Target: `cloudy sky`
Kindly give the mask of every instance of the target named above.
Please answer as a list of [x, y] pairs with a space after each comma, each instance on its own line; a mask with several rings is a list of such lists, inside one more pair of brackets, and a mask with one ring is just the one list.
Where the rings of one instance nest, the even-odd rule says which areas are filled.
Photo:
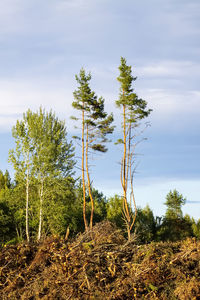
[[[11, 133], [11, 128], [27, 109], [37, 110], [41, 104], [48, 110], [52, 108], [60, 118], [66, 120], [69, 137], [73, 130], [73, 125], [69, 118], [73, 113], [71, 104], [76, 83], [74, 76], [83, 67], [92, 73], [91, 88], [105, 98], [106, 108], [109, 112], [114, 111], [117, 129], [114, 140], [120, 128], [120, 114], [114, 105], [120, 89], [116, 79], [121, 56], [126, 58], [128, 64], [132, 66], [134, 76], [138, 77], [134, 88], [139, 97], [145, 98], [153, 112], [149, 119], [151, 126], [145, 133], [146, 140], [137, 148], [137, 170], [135, 178], [135, 195], [138, 206], [144, 207], [148, 203], [156, 215], [162, 215], [165, 211], [164, 203], [166, 194], [175, 188], [188, 199], [183, 211], [199, 219], [200, 207], [200, 92], [199, 84], [200, 78], [200, 0], [34, 0], [0, 0], [0, 158], [0, 169], [4, 171], [8, 168], [12, 175], [12, 167], [7, 162], [8, 150], [15, 145]], [[97, 157], [92, 172], [95, 186], [109, 196], [121, 192], [119, 172], [120, 149], [110, 143], [108, 154]]]

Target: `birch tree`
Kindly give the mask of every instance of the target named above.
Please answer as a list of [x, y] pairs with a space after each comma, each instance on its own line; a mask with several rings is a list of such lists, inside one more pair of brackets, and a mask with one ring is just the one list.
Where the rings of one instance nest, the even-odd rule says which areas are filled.
[[15, 150], [10, 150], [9, 155], [9, 160], [13, 165], [15, 171], [15, 180], [21, 184], [25, 184], [26, 202], [26, 236], [28, 243], [30, 239], [29, 230], [29, 188], [33, 169], [32, 158], [33, 160], [32, 152], [32, 148], [30, 136], [29, 134], [30, 130], [30, 119], [31, 115], [29, 110], [27, 113], [23, 115], [23, 121], [18, 120], [12, 130], [12, 134], [15, 139], [16, 146]]
[[74, 149], [71, 142], [67, 143], [67, 134], [65, 124], [64, 122], [59, 120], [52, 111], [48, 112], [40, 108], [38, 112], [33, 112], [29, 109], [23, 116], [23, 120], [17, 123], [13, 130], [13, 135], [16, 140], [16, 149], [10, 151], [10, 159], [14, 166], [17, 174], [21, 174], [21, 178], [26, 178], [26, 196], [27, 224], [28, 222], [28, 208], [29, 190], [30, 178], [34, 178], [34, 183], [37, 187], [38, 192], [39, 204], [38, 234], [37, 239], [40, 240], [42, 233], [42, 225], [44, 209], [45, 209], [44, 202], [47, 184], [51, 180], [62, 176], [67, 177], [72, 175], [73, 171], [74, 162], [73, 158], [74, 154]]

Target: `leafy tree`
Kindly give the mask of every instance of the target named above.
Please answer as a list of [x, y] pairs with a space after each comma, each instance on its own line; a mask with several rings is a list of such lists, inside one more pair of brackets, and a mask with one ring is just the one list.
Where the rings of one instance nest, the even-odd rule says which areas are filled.
[[26, 236], [28, 243], [30, 239], [29, 232], [29, 189], [31, 178], [33, 171], [33, 161], [32, 163], [33, 156], [31, 155], [33, 150], [33, 146], [31, 143], [30, 131], [33, 124], [31, 122], [31, 112], [29, 109], [26, 114], [23, 114], [23, 121], [17, 120], [16, 124], [12, 130], [12, 134], [15, 139], [16, 146], [15, 150], [10, 150], [9, 156], [9, 160], [13, 165], [16, 172], [15, 174], [15, 178], [17, 182], [22, 184], [23, 187], [25, 183], [26, 195]]
[[[136, 218], [136, 208], [133, 190], [133, 180], [134, 170], [132, 170], [132, 167], [134, 160], [136, 142], [135, 140], [136, 136], [135, 129], [140, 125], [140, 121], [145, 118], [150, 114], [151, 110], [147, 108], [147, 103], [145, 100], [138, 98], [137, 94], [133, 92], [132, 84], [137, 78], [132, 76], [132, 71], [131, 66], [126, 65], [126, 59], [122, 57], [121, 60], [121, 64], [119, 67], [120, 74], [117, 79], [120, 84], [120, 91], [119, 98], [116, 102], [117, 106], [122, 110], [122, 127], [123, 133], [122, 137], [117, 142], [123, 145], [123, 154], [121, 162], [121, 183], [123, 191], [123, 212], [128, 234], [128, 238], [130, 241], [130, 234]], [[131, 196], [130, 194], [130, 203], [128, 200], [128, 185], [130, 181]], [[135, 208], [135, 216], [131, 212], [132, 201]]]
[[[74, 93], [74, 102], [72, 103], [73, 107], [81, 112], [81, 125], [82, 133], [81, 137], [82, 145], [81, 143], [82, 151], [82, 164], [81, 168], [82, 172], [83, 199], [83, 217], [86, 231], [88, 228], [88, 224], [86, 216], [86, 188], [85, 172], [86, 170], [87, 181], [87, 185], [91, 204], [90, 225], [91, 229], [93, 224], [94, 208], [94, 198], [92, 194], [92, 190], [90, 177], [89, 170], [89, 149], [95, 151], [106, 152], [107, 150], [105, 144], [108, 140], [106, 137], [107, 134], [111, 134], [115, 128], [110, 125], [113, 121], [113, 115], [107, 115], [104, 109], [104, 100], [102, 97], [98, 98], [95, 94], [95, 92], [91, 90], [89, 83], [91, 79], [91, 74], [86, 75], [85, 70], [81, 68], [79, 76], [76, 75], [76, 80], [78, 84], [78, 89]], [[78, 118], [73, 117], [73, 119], [78, 120]], [[78, 138], [77, 136], [74, 138]]]
[[182, 206], [185, 204], [186, 200], [183, 196], [184, 195], [180, 194], [176, 189], [174, 190], [169, 192], [166, 197], [166, 201], [164, 204], [167, 206], [166, 217], [171, 219], [174, 218], [182, 218], [183, 216], [182, 210]]
[[123, 198], [117, 195], [113, 196], [115, 197], [110, 197], [107, 204], [107, 219], [112, 222], [116, 224], [119, 228], [122, 228], [124, 224], [123, 215], [123, 209], [122, 211], [123, 203]]
[[75, 182], [71, 177], [66, 177], [68, 178], [62, 177], [64, 178], [54, 178], [47, 181], [46, 186], [46, 191], [45, 195], [44, 202], [45, 209], [43, 217], [43, 230], [45, 233], [45, 235], [52, 234], [60, 235], [64, 236], [66, 232], [66, 228], [69, 227], [70, 231], [72, 229], [71, 222], [73, 218], [73, 208], [75, 201], [75, 190], [74, 186]]
[[42, 221], [45, 208], [44, 204], [44, 200], [46, 196], [48, 186], [48, 182], [56, 178], [64, 177], [66, 178], [72, 175], [72, 170], [74, 165], [73, 154], [74, 156], [72, 144], [67, 142], [67, 135], [65, 123], [61, 121], [50, 111], [49, 113], [41, 108], [35, 113], [29, 110], [23, 115], [23, 121], [17, 121], [16, 125], [13, 129], [13, 135], [16, 140], [16, 149], [10, 151], [10, 160], [13, 164], [16, 172], [16, 181], [22, 186], [26, 186], [26, 222], [28, 222], [28, 214], [29, 188], [30, 182], [37, 187], [39, 198], [39, 213], [38, 236], [38, 240], [40, 240], [42, 231]]
[[58, 120], [52, 112], [47, 113], [40, 108], [39, 113], [32, 113], [32, 119], [34, 120], [34, 124], [37, 124], [32, 129], [31, 135], [33, 143], [34, 149], [33, 163], [34, 165], [35, 173], [38, 183], [39, 188], [40, 208], [39, 217], [38, 238], [39, 241], [41, 237], [43, 212], [45, 193], [47, 191], [46, 186], [47, 181], [53, 178], [58, 178], [61, 176], [67, 177], [72, 175], [72, 169], [74, 165], [73, 156], [73, 151], [72, 144], [67, 142], [66, 135], [67, 135], [65, 126], [64, 122]]
[[10, 188], [11, 186], [11, 178], [9, 173], [8, 170], [6, 170], [4, 176], [5, 183], [5, 187]]
[[0, 193], [0, 242], [3, 243], [4, 243], [11, 239], [15, 237], [16, 233], [15, 232], [15, 228], [14, 226], [12, 213], [7, 201], [6, 200], [6, 195], [8, 192], [7, 188], [6, 190], [1, 190]]
[[[91, 192], [92, 194], [95, 206], [94, 217], [94, 223], [100, 222], [106, 219], [107, 211], [106, 212], [107, 198], [102, 194], [104, 193], [100, 192], [96, 189], [92, 188]], [[89, 209], [91, 209], [92, 211], [91, 205], [90, 205]], [[91, 202], [89, 203], [91, 204]]]
[[138, 242], [143, 243], [148, 243], [155, 239], [156, 237], [156, 220], [154, 217], [153, 212], [147, 204], [146, 207], [142, 209], [137, 209], [137, 215], [135, 225], [135, 232]]
[[175, 241], [183, 239], [188, 236], [192, 235], [192, 230], [191, 226], [192, 226], [190, 218], [188, 218], [188, 216], [183, 217], [182, 208], [186, 201], [182, 194], [180, 194], [177, 190], [173, 190], [168, 193], [166, 197], [166, 202], [164, 203], [167, 207], [167, 209], [160, 228], [158, 232], [158, 239], [160, 240], [164, 240]]
[[5, 182], [3, 173], [0, 169], [0, 190], [2, 190], [5, 186]]
[[[0, 240], [2, 240], [2, 242], [7, 242], [11, 240], [16, 241], [17, 241], [21, 240], [24, 232], [25, 214], [24, 204], [23, 193], [22, 189], [17, 188], [15, 184], [10, 184], [10, 187], [5, 186], [5, 188], [0, 190], [0, 226], [2, 234], [1, 236], [0, 234]], [[17, 238], [16, 236], [17, 233]]]
[[11, 180], [10, 175], [7, 169], [5, 172], [5, 174], [3, 174], [3, 173], [0, 169], [0, 191], [6, 188], [10, 188], [11, 186]]
[[193, 235], [198, 239], [200, 239], [200, 219], [196, 221], [193, 219], [192, 220], [192, 227]]
[[0, 169], [0, 242], [4, 243], [11, 239], [13, 239], [16, 235], [14, 223], [14, 218], [10, 203], [9, 202], [9, 197], [11, 193], [12, 189], [11, 179], [8, 171], [6, 171], [3, 175], [3, 173]]

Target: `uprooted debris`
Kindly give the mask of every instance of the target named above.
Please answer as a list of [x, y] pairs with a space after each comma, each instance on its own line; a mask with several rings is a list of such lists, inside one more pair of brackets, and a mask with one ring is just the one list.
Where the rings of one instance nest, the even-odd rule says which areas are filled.
[[133, 243], [128, 243], [120, 232], [110, 222], [104, 222], [96, 225], [91, 232], [81, 234], [72, 241], [65, 241], [55, 237], [48, 238], [41, 245], [22, 244], [4, 247], [0, 254], [0, 299], [22, 299], [26, 300], [41, 299], [155, 299], [200, 299], [200, 243], [193, 239], [188, 239], [183, 242], [171, 243], [154, 243], [138, 246]]

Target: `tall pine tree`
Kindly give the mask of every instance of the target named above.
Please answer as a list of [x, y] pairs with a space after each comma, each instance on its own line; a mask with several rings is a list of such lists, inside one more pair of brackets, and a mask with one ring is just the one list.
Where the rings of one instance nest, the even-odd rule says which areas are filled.
[[[82, 162], [81, 166], [82, 174], [83, 200], [83, 217], [86, 231], [88, 228], [88, 222], [86, 216], [86, 186], [85, 173], [86, 171], [88, 190], [91, 204], [90, 225], [91, 229], [93, 224], [94, 206], [94, 199], [92, 193], [90, 176], [89, 171], [89, 149], [96, 151], [105, 152], [107, 151], [105, 144], [108, 140], [106, 137], [107, 134], [111, 134], [115, 128], [111, 125], [113, 121], [113, 115], [107, 115], [104, 109], [104, 100], [102, 97], [98, 98], [93, 90], [92, 92], [89, 84], [91, 79], [91, 75], [90, 73], [87, 75], [84, 69], [81, 69], [78, 77], [76, 74], [76, 80], [78, 84], [78, 89], [74, 93], [74, 97], [75, 101], [71, 104], [74, 108], [80, 111], [81, 115], [81, 142], [82, 154], [81, 158]], [[74, 118], [75, 120], [79, 120], [79, 118]]]
[[[136, 208], [133, 190], [133, 177], [134, 171], [132, 170], [132, 166], [134, 161], [135, 149], [135, 130], [140, 124], [140, 120], [144, 119], [150, 114], [151, 110], [147, 108], [147, 103], [145, 100], [138, 98], [137, 94], [133, 92], [132, 84], [137, 78], [132, 76], [132, 71], [131, 66], [128, 66], [125, 58], [121, 57], [121, 64], [119, 67], [120, 74], [117, 79], [120, 84], [120, 91], [119, 98], [116, 102], [116, 104], [122, 111], [122, 138], [117, 141], [123, 145], [123, 155], [121, 161], [121, 181], [123, 192], [123, 214], [126, 225], [128, 235], [128, 239], [130, 239], [131, 230], [134, 224], [136, 216]], [[129, 182], [131, 191], [130, 196], [130, 203], [128, 200], [128, 188]], [[135, 213], [133, 216], [132, 209], [132, 201], [135, 208]]]

